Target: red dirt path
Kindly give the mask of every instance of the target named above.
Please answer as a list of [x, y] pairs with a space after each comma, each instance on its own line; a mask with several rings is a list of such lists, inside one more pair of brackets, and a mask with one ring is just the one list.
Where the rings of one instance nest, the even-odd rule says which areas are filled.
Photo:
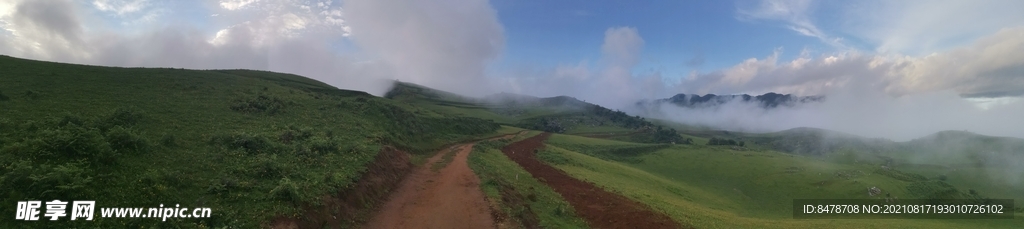
[[590, 183], [576, 179], [559, 170], [536, 159], [534, 155], [534, 150], [543, 147], [543, 142], [550, 136], [548, 132], [519, 141], [502, 148], [502, 152], [529, 172], [534, 177], [543, 182], [557, 192], [575, 208], [575, 213], [585, 219], [592, 228], [681, 228], [682, 226], [665, 215], [654, 211], [647, 206], [617, 194], [606, 191]]
[[363, 228], [494, 228], [495, 224], [490, 211], [489, 205], [479, 187], [479, 180], [468, 166], [467, 159], [474, 144], [464, 144], [452, 147], [460, 149], [453, 160], [445, 167], [435, 172], [430, 167], [441, 159], [447, 150], [438, 153], [404, 179], [380, 210]]

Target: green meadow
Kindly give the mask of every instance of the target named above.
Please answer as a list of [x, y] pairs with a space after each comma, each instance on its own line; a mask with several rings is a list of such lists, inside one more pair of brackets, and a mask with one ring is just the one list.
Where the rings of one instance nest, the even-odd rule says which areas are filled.
[[[303, 206], [318, 206], [323, 198], [348, 188], [361, 176], [383, 146], [393, 146], [422, 158], [447, 144], [515, 132], [488, 120], [443, 114], [409, 104], [373, 96], [362, 92], [338, 89], [323, 83], [296, 75], [244, 70], [198, 70], [100, 67], [35, 61], [0, 56], [0, 92], [4, 98], [0, 104], [0, 207], [0, 215], [13, 216], [15, 201], [38, 200], [95, 200], [98, 207], [157, 207], [161, 204], [212, 208], [212, 217], [203, 219], [101, 218], [91, 222], [72, 221], [12, 222], [12, 216], [0, 219], [0, 228], [37, 227], [61, 228], [85, 226], [105, 228], [178, 227], [212, 228], [225, 226], [247, 228], [265, 226], [273, 217], [301, 217]], [[358, 223], [366, 212], [351, 217], [351, 223]]]
[[[499, 152], [502, 146], [545, 131], [554, 133], [536, 157], [574, 176], [648, 205], [683, 224], [707, 228], [1021, 228], [1024, 217], [1008, 220], [802, 220], [792, 219], [792, 199], [880, 199], [886, 196], [902, 199], [1014, 199], [1017, 204], [1016, 215], [1024, 214], [1024, 177], [1019, 160], [1024, 140], [948, 131], [906, 142], [893, 142], [807, 128], [760, 134], [730, 132], [634, 116], [564, 96], [545, 98], [506, 94], [483, 98], [470, 98], [399, 81], [383, 98], [357, 91], [343, 90], [302, 76], [252, 70], [194, 70], [159, 68], [122, 68], [53, 63], [0, 56], [0, 206], [16, 206], [16, 200], [96, 200], [98, 207], [157, 207], [161, 204], [212, 208], [211, 219], [98, 218], [94, 221], [20, 222], [0, 217], [0, 228], [244, 228], [267, 227], [274, 218], [302, 218], [308, 209], [326, 206], [328, 199], [353, 188], [385, 146], [408, 152], [410, 164], [440, 168], [456, 155], [444, 147], [530, 130], [512, 139], [478, 142], [469, 156], [469, 166], [480, 177], [481, 188], [505, 228], [537, 226], [548, 228], [583, 228], [587, 225], [559, 195]], [[373, 212], [380, 198], [370, 198], [354, 213], [342, 216], [342, 227], [357, 227]], [[444, 154], [439, 164], [422, 165], [434, 153]], [[14, 209], [3, 207], [0, 215], [14, 215]], [[871, 186], [881, 190], [880, 195], [868, 195]], [[389, 190], [372, 190], [384, 197]]]
[[[646, 204], [668, 214], [679, 222], [701, 228], [881, 228], [885, 227], [916, 228], [1017, 228], [1024, 223], [1024, 219], [1018, 217], [1013, 220], [916, 220], [902, 219], [800, 220], [792, 219], [792, 199], [851, 199], [882, 198], [869, 196], [867, 191], [868, 187], [877, 187], [897, 198], [928, 198], [937, 193], [946, 193], [945, 186], [937, 185], [932, 181], [907, 181], [894, 178], [900, 176], [878, 172], [877, 165], [836, 163], [821, 159], [772, 151], [738, 150], [725, 146], [679, 145], [666, 146], [652, 151], [651, 147], [632, 143], [564, 135], [552, 135], [538, 157], [575, 177], [583, 179]], [[1013, 198], [1020, 202], [1021, 192], [1014, 196], [1001, 196], [993, 189], [978, 190], [995, 198]], [[634, 148], [631, 154], [616, 153], [615, 148]], [[960, 191], [964, 187], [952, 187]]]
[[480, 178], [481, 188], [494, 210], [500, 211], [506, 224], [501, 228], [523, 228], [528, 225], [539, 226], [545, 228], [587, 228], [587, 223], [575, 215], [572, 207], [556, 192], [531, 176], [528, 172], [505, 156], [500, 150], [501, 146], [538, 134], [540, 132], [532, 131], [515, 139], [486, 141], [477, 143], [469, 157], [469, 166]]

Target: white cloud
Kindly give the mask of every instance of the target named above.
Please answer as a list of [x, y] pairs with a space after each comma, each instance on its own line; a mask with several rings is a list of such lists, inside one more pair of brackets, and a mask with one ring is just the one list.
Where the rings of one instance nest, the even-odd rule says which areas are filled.
[[138, 12], [148, 7], [149, 0], [94, 0], [92, 3], [95, 8], [101, 11], [107, 12], [111, 12], [116, 14], [121, 15]]
[[897, 98], [889, 97], [883, 94], [863, 93], [852, 90], [844, 90], [833, 93], [822, 103], [805, 104], [794, 108], [783, 107], [767, 110], [753, 103], [732, 102], [713, 109], [689, 109], [668, 105], [662, 106], [656, 116], [688, 124], [709, 126], [733, 131], [764, 132], [778, 131], [800, 127], [814, 127], [844, 132], [869, 137], [877, 137], [900, 141], [904, 141], [925, 136], [939, 131], [950, 130], [964, 130], [988, 135], [1024, 138], [1024, 133], [1019, 128], [1007, 124], [1024, 113], [1024, 101], [1003, 101], [1002, 105], [980, 108], [974, 102], [963, 99], [954, 93], [947, 92], [921, 93]]
[[346, 37], [352, 33], [344, 18], [344, 11], [340, 6], [332, 5], [330, 1], [326, 2], [314, 2], [295, 0], [266, 1], [254, 0], [243, 1], [237, 0], [219, 2], [221, 11], [215, 11], [218, 17], [224, 17], [223, 21], [236, 21], [230, 28], [251, 30], [252, 40], [265, 41], [307, 35], [312, 33]]
[[[388, 88], [382, 79], [399, 79], [466, 94], [479, 95], [505, 90], [543, 96], [570, 95], [615, 108], [626, 106], [639, 99], [668, 97], [675, 93], [772, 93], [825, 94], [840, 99], [845, 94], [899, 97], [894, 102], [881, 99], [858, 101], [853, 99], [835, 106], [860, 107], [851, 114], [871, 109], [870, 103], [878, 103], [882, 114], [901, 118], [873, 117], [892, 121], [893, 127], [908, 126], [907, 136], [930, 130], [912, 118], [899, 115], [902, 107], [922, 103], [908, 114], [926, 115], [947, 110], [927, 110], [928, 105], [965, 111], [944, 116], [938, 121], [977, 116], [997, 120], [1009, 120], [1010, 114], [1020, 114], [1020, 101], [987, 98], [1024, 95], [1024, 27], [1005, 29], [965, 45], [924, 56], [909, 56], [896, 53], [876, 53], [850, 50], [818, 56], [803, 54], [792, 60], [779, 60], [781, 49], [761, 58], [751, 58], [728, 68], [708, 73], [695, 73], [683, 81], [667, 83], [658, 72], [638, 74], [633, 71], [641, 59], [645, 43], [638, 30], [631, 27], [616, 27], [605, 30], [603, 45], [592, 48], [601, 52], [601, 59], [592, 62], [582, 61], [547, 70], [497, 73], [505, 77], [489, 77], [488, 67], [501, 53], [505, 43], [505, 32], [494, 10], [485, 0], [415, 1], [381, 0], [348, 0], [341, 3], [291, 0], [273, 1], [217, 1], [206, 5], [215, 17], [204, 17], [213, 28], [185, 23], [162, 26], [137, 26], [144, 30], [125, 33], [90, 24], [91, 28], [84, 28], [90, 13], [118, 12], [92, 10], [93, 5], [58, 0], [54, 1], [0, 1], [0, 53], [27, 58], [102, 65], [201, 68], [245, 68], [288, 72], [312, 77], [342, 88], [362, 90], [380, 95]], [[792, 30], [802, 34], [837, 41], [820, 30], [808, 16], [813, 5], [810, 1], [778, 2], [754, 8], [740, 15], [749, 19], [783, 21]], [[981, 133], [1014, 133], [1003, 125], [976, 123]], [[823, 127], [846, 128], [833, 123], [857, 123], [838, 119], [795, 124], [814, 124]], [[817, 111], [801, 117], [814, 121], [829, 118], [832, 113]], [[974, 102], [961, 100], [957, 95], [978, 97]], [[869, 130], [850, 127], [850, 132], [861, 133]], [[961, 129], [959, 124], [936, 127]]]
[[[504, 34], [495, 12], [486, 1], [479, 0], [423, 3], [402, 1], [347, 1], [342, 3], [289, 0], [274, 1], [240, 0], [211, 2], [205, 5], [213, 16], [204, 18], [204, 25], [189, 24], [185, 21], [171, 24], [142, 21], [130, 31], [112, 28], [110, 24], [90, 22], [100, 13], [132, 13], [149, 12], [145, 1], [91, 1], [86, 5], [67, 0], [49, 1], [0, 1], [0, 22], [0, 53], [13, 56], [54, 61], [117, 66], [172, 67], [207, 69], [242, 68], [277, 71], [304, 75], [343, 88], [382, 94], [389, 86], [386, 79], [401, 79], [461, 92], [471, 89], [486, 91], [487, 87], [473, 87], [487, 84], [484, 71], [491, 60], [499, 55], [504, 45]], [[350, 14], [349, 6], [364, 13]], [[169, 14], [176, 15], [175, 8], [167, 8]]]
[[599, 47], [602, 54], [599, 64], [594, 66], [588, 65], [586, 61], [573, 65], [562, 65], [549, 70], [518, 72], [511, 73], [503, 79], [508, 86], [502, 87], [513, 91], [510, 92], [545, 96], [553, 96], [566, 95], [614, 108], [628, 107], [640, 99], [670, 96], [670, 92], [664, 83], [664, 79], [659, 73], [639, 74], [632, 73], [632, 69], [636, 67], [643, 51], [644, 41], [636, 28], [628, 27], [614, 27], [605, 30], [604, 43]]
[[841, 2], [840, 23], [838, 28], [846, 33], [869, 42], [876, 47], [876, 51], [885, 53], [889, 52], [916, 55], [927, 55], [939, 51], [943, 51], [967, 44], [981, 36], [986, 36], [1008, 27], [1024, 26], [1024, 1], [1010, 0], [988, 0], [968, 1], [946, 0], [910, 0], [896, 1], [874, 0]]
[[438, 1], [350, 0], [343, 2], [345, 22], [350, 28], [351, 34], [349, 38], [362, 48], [394, 68], [396, 77], [402, 80], [473, 95], [478, 95], [491, 92], [488, 88], [480, 86], [486, 84], [486, 67], [502, 52], [505, 42], [504, 30], [497, 17], [497, 12], [484, 0]]
[[875, 93], [883, 93], [895, 96], [942, 91], [951, 91], [966, 97], [1000, 97], [1024, 95], [1024, 27], [1006, 29], [978, 40], [971, 45], [944, 52], [922, 57], [915, 57], [899, 55], [878, 55], [853, 51], [831, 55], [824, 55], [817, 58], [802, 57], [786, 62], [778, 62], [778, 51], [763, 59], [750, 59], [729, 68], [705, 74], [693, 74], [679, 87], [681, 91], [691, 93], [763, 93], [768, 92], [810, 94], [824, 94], [841, 88], [852, 87]]
[[802, 35], [817, 38], [822, 42], [837, 48], [847, 49], [843, 43], [841, 38], [828, 35], [817, 27], [812, 21], [810, 14], [813, 9], [814, 2], [810, 0], [761, 0], [754, 6], [739, 6], [737, 13], [740, 20], [757, 20], [780, 21], [786, 23], [785, 27]]
[[679, 92], [694, 93], [736, 94], [741, 93], [760, 94], [769, 92], [827, 96], [826, 102], [795, 108], [781, 108], [767, 111], [751, 104], [731, 104], [718, 109], [696, 110], [663, 107], [665, 117], [682, 122], [742, 131], [776, 131], [799, 127], [815, 127], [841, 131], [871, 137], [882, 137], [898, 140], [907, 140], [944, 130], [966, 130], [987, 135], [1024, 137], [1024, 132], [1005, 123], [1024, 114], [1024, 68], [1024, 27], [1005, 29], [976, 40], [972, 44], [947, 51], [922, 57], [899, 55], [880, 55], [853, 51], [844, 53], [814, 57], [805, 56], [789, 61], [778, 61], [778, 51], [763, 59], [751, 59], [723, 70], [705, 74], [693, 74], [676, 87]]
[[243, 9], [250, 5], [251, 4], [256, 3], [260, 0], [223, 0], [218, 4], [223, 8], [229, 10], [236, 10]]
[[0, 2], [0, 36], [5, 35], [4, 33], [12, 34], [15, 32], [12, 27], [12, 26], [8, 20], [10, 20], [10, 16], [15, 12], [15, 8], [19, 3], [19, 1], [13, 0], [11, 1], [6, 1]]

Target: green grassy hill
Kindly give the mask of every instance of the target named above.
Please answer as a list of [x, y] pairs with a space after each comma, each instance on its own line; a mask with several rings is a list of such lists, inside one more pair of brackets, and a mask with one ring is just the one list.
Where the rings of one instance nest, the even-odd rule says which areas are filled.
[[[850, 199], [883, 198], [868, 195], [867, 188], [876, 187], [895, 197], [907, 199], [954, 198], [1004, 198], [1024, 200], [1024, 192], [1000, 192], [996, 189], [979, 190], [973, 195], [968, 187], [906, 171], [880, 169], [878, 164], [862, 163], [840, 163], [810, 156], [798, 155], [767, 150], [755, 150], [722, 146], [688, 145], [647, 146], [640, 144], [556, 134], [549, 139], [547, 147], [537, 157], [576, 177], [587, 180], [605, 188], [642, 202], [668, 214], [680, 222], [700, 228], [865, 228], [888, 227], [911, 228], [1015, 228], [1024, 223], [1024, 219], [1008, 220], [909, 220], [901, 219], [879, 220], [794, 220], [791, 215], [792, 199]], [[634, 149], [617, 153], [615, 149]]]
[[315, 80], [294, 75], [250, 70], [200, 70], [101, 67], [36, 61], [0, 56], [0, 201], [0, 215], [13, 216], [15, 201], [36, 200], [96, 200], [98, 207], [157, 207], [161, 204], [212, 208], [212, 219], [169, 219], [165, 222], [150, 218], [121, 219], [101, 218], [87, 224], [65, 220], [54, 222], [13, 222], [11, 216], [0, 219], [0, 228], [37, 227], [65, 228], [71, 226], [111, 228], [128, 227], [193, 227], [208, 228], [228, 226], [247, 228], [265, 225], [275, 217], [301, 218], [305, 207], [322, 205], [325, 198], [352, 188], [384, 146], [392, 146], [421, 156], [447, 144], [496, 134], [499, 125], [491, 121], [442, 113], [356, 91], [341, 90]]
[[536, 227], [551, 228], [588, 228], [586, 222], [575, 214], [573, 207], [551, 188], [533, 177], [525, 170], [501, 152], [500, 148], [512, 142], [518, 141], [539, 134], [539, 131], [531, 131], [513, 139], [484, 141], [475, 145], [473, 150], [469, 157], [469, 165], [479, 177], [481, 181], [481, 188], [491, 205], [492, 210], [497, 211], [499, 228], [532, 228]]
[[[36, 61], [0, 56], [0, 206], [16, 206], [16, 200], [96, 200], [98, 207], [157, 207], [161, 204], [212, 208], [212, 219], [98, 218], [94, 221], [20, 222], [0, 218], [0, 228], [38, 227], [51, 228], [86, 227], [115, 228], [168, 227], [198, 228], [267, 227], [274, 219], [343, 216], [328, 226], [356, 227], [387, 192], [387, 185], [359, 186], [372, 169], [389, 169], [376, 163], [382, 161], [408, 167], [445, 145], [520, 131], [517, 127], [561, 133], [552, 136], [537, 157], [576, 177], [647, 204], [681, 222], [701, 228], [853, 228], [876, 227], [942, 228], [1014, 228], [1024, 225], [1024, 218], [1009, 220], [793, 220], [790, 214], [792, 199], [827, 198], [882, 198], [866, 194], [869, 187], [877, 187], [893, 197], [927, 199], [1012, 199], [1024, 204], [1024, 140], [948, 131], [902, 143], [810, 128], [762, 134], [722, 131], [633, 116], [565, 96], [543, 98], [503, 93], [483, 98], [471, 98], [400, 81], [382, 98], [357, 91], [341, 90], [318, 81], [294, 75], [252, 70], [199, 70], [101, 67]], [[470, 156], [470, 167], [481, 177], [482, 187], [494, 208], [523, 225], [581, 228], [585, 225], [559, 196], [534, 178], [513, 178], [526, 172], [495, 150], [512, 139], [479, 143]], [[719, 139], [743, 141], [745, 146], [708, 145]], [[343, 213], [336, 212], [339, 199], [350, 200]], [[15, 215], [13, 208], [0, 208], [0, 215]], [[412, 155], [392, 158], [395, 148]], [[391, 174], [385, 180], [396, 182], [403, 174]]]
[[415, 104], [441, 113], [492, 120], [498, 123], [523, 128], [558, 133], [601, 135], [635, 142], [686, 143], [685, 138], [674, 129], [653, 123], [639, 116], [631, 116], [621, 111], [613, 110], [566, 96], [543, 98], [506, 93], [495, 94], [484, 98], [471, 98], [433, 89], [419, 85], [397, 81], [392, 89], [384, 96], [408, 104]]

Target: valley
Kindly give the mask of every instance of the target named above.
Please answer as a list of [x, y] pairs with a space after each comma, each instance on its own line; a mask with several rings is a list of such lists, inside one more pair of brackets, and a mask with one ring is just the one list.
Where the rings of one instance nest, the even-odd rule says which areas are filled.
[[[945, 131], [904, 142], [867, 138], [824, 129], [800, 128], [770, 133], [748, 133], [724, 131], [632, 115], [566, 96], [543, 98], [505, 93], [477, 99], [400, 81], [382, 98], [358, 91], [344, 90], [298, 75], [246, 70], [202, 70], [103, 67], [37, 61], [0, 56], [0, 188], [1, 205], [12, 206], [23, 200], [92, 199], [101, 207], [141, 207], [174, 204], [214, 208], [212, 218], [157, 220], [142, 218], [43, 222], [32, 226], [51, 228], [84, 227], [125, 228], [154, 227], [193, 228], [364, 228], [427, 227], [568, 228], [856, 228], [885, 227], [918, 228], [1018, 228], [1024, 220], [948, 220], [942, 219], [820, 220], [792, 219], [792, 199], [963, 199], [967, 200], [1008, 199], [1024, 204], [1023, 139], [987, 136], [961, 131]], [[20, 228], [24, 222], [1, 220], [0, 228]], [[15, 215], [14, 209], [0, 207], [0, 214]], [[1024, 209], [1017, 205], [1012, 211], [1022, 215]]]

